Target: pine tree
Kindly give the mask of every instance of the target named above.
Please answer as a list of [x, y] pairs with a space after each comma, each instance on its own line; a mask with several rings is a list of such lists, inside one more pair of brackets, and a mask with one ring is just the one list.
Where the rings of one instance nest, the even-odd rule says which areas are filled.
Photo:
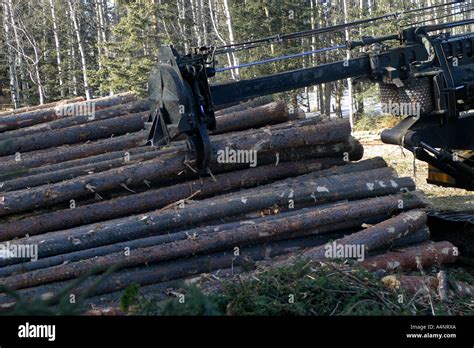
[[101, 63], [102, 70], [97, 75], [96, 80], [101, 82], [102, 93], [111, 90], [116, 93], [130, 90], [142, 95], [146, 95], [148, 77], [151, 69], [154, 66], [157, 48], [156, 41], [156, 34], [151, 31], [152, 27], [151, 19], [157, 11], [156, 5], [146, 1], [144, 2], [134, 2], [124, 5], [124, 14], [112, 29], [112, 35], [113, 40], [107, 44], [107, 54], [103, 56]]

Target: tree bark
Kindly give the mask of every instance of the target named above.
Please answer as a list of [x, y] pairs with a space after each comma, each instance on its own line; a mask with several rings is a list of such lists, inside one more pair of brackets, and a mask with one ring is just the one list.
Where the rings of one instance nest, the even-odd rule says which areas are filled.
[[280, 102], [278, 103], [273, 103], [251, 109], [245, 110], [238, 112], [222, 114], [222, 115], [216, 117], [216, 121], [217, 125], [216, 129], [211, 134], [216, 134], [261, 127], [266, 125], [287, 122], [289, 116], [288, 111], [284, 102]]
[[77, 40], [78, 47], [81, 58], [82, 69], [83, 81], [86, 99], [89, 100], [91, 99], [91, 95], [89, 87], [86, 58], [83, 41], [78, 21], [76, 10], [75, 8], [76, 4], [72, 4], [74, 0], [68, 0], [68, 4], [70, 12], [70, 16], [73, 26]]
[[49, 0], [50, 6], [52, 23], [53, 29], [53, 33], [55, 44], [56, 57], [58, 73], [58, 78], [61, 98], [65, 98], [65, 91], [63, 78], [62, 71], [61, 46], [60, 45], [58, 32], [56, 18], [56, 12], [54, 4], [54, 0]]
[[0, 112], [0, 121], [2, 117], [9, 116], [17, 115], [21, 113], [39, 110], [46, 109], [44, 108], [56, 107], [68, 104], [81, 102], [84, 101], [84, 97], [77, 97], [69, 99], [63, 100], [62, 100], [41, 105], [29, 106], [24, 107], [13, 110], [5, 111]]
[[[360, 202], [356, 202], [286, 218], [273, 220], [265, 223], [259, 224], [257, 229], [253, 226], [246, 225], [235, 229], [230, 233], [226, 231], [199, 235], [195, 238], [139, 249], [127, 256], [121, 252], [79, 261], [46, 269], [38, 270], [5, 278], [0, 282], [9, 288], [16, 289], [31, 287], [56, 281], [65, 280], [79, 277], [93, 269], [97, 271], [104, 271], [111, 267], [123, 268], [176, 259], [189, 255], [193, 255], [228, 249], [237, 245], [243, 246], [287, 237], [305, 236], [304, 232], [315, 227], [343, 221], [349, 219], [359, 217], [368, 211], [381, 213], [387, 209], [394, 209], [391, 203], [383, 202], [392, 196], [387, 197], [370, 199]], [[383, 206], [384, 210], [380, 210]]]
[[[409, 211], [370, 227], [362, 231], [350, 235], [338, 240], [334, 241], [335, 244], [343, 246], [348, 245], [360, 245], [364, 246], [366, 252], [373, 250], [379, 249], [395, 240], [402, 238], [417, 231], [426, 225], [427, 217], [425, 213], [421, 211]], [[327, 256], [326, 246], [322, 246], [305, 252], [301, 256], [306, 259], [321, 261], [334, 259]]]
[[387, 253], [382, 255], [374, 256], [367, 259], [361, 264], [361, 266], [371, 271], [375, 271], [381, 269], [386, 270], [391, 272], [396, 271], [409, 271], [418, 269], [419, 267], [428, 268], [439, 263], [439, 265], [456, 262], [455, 261], [458, 255], [457, 249], [449, 242], [441, 242], [437, 243], [431, 242], [422, 244]]
[[296, 163], [289, 162], [280, 164], [276, 167], [272, 165], [243, 170], [215, 176], [216, 181], [208, 177], [197, 180], [129, 196], [121, 197], [106, 201], [78, 207], [71, 209], [59, 210], [42, 215], [9, 222], [1, 224], [0, 240], [7, 240], [19, 237], [24, 237], [27, 232], [30, 236], [60, 229], [64, 229], [144, 212], [162, 207], [169, 204], [199, 193], [192, 197], [204, 198], [233, 189], [240, 187], [249, 187], [274, 180], [282, 179], [288, 176], [300, 175], [310, 171], [319, 171], [312, 174], [313, 178], [352, 173], [386, 167], [385, 162], [378, 160], [369, 160], [343, 166], [326, 169], [325, 160], [309, 160]]
[[[179, 279], [202, 273], [208, 273], [218, 269], [235, 268], [249, 264], [249, 262], [262, 260], [271, 257], [275, 257], [301, 248], [318, 245], [325, 241], [321, 236], [311, 236], [303, 239], [287, 240], [268, 244], [240, 248], [240, 256], [235, 257], [233, 249], [205, 255], [194, 256], [184, 259], [161, 263], [140, 268], [128, 269], [114, 273], [90, 293], [90, 296], [106, 294], [123, 289], [132, 283], [143, 285], [162, 283], [170, 280]], [[66, 281], [21, 290], [17, 293], [28, 298], [43, 298], [62, 291], [71, 283]], [[91, 276], [73, 292], [77, 295], [81, 295], [96, 282], [100, 276]], [[11, 303], [14, 299], [5, 294], [0, 294], [0, 303], [5, 307], [7, 303]]]
[[102, 139], [94, 142], [71, 146], [62, 146], [55, 149], [42, 150], [26, 153], [21, 155], [21, 160], [17, 161], [12, 156], [4, 157], [4, 161], [0, 160], [0, 181], [10, 180], [17, 177], [27, 175], [30, 168], [36, 168], [48, 164], [52, 164], [106, 153], [106, 152], [123, 150], [144, 145], [148, 131], [141, 131], [116, 137], [112, 137], [107, 139]]
[[[146, 180], [153, 182], [161, 182], [173, 175], [191, 170], [186, 163], [192, 165], [195, 160], [194, 152], [181, 150], [177, 152], [135, 165], [127, 166], [53, 185], [4, 194], [0, 210], [0, 216], [7, 215], [31, 209], [38, 205], [45, 206], [56, 204], [85, 196], [93, 192], [99, 192], [118, 187], [122, 184], [139, 184]], [[218, 152], [227, 149], [234, 149], [260, 152], [269, 151], [277, 151], [284, 148], [314, 145], [336, 142], [347, 139], [350, 133], [349, 123], [341, 121], [279, 130], [262, 130], [244, 137], [240, 134], [215, 141], [212, 145], [213, 153], [210, 164], [212, 170], [224, 170], [230, 164], [218, 163]], [[142, 119], [137, 119], [137, 127]]]
[[62, 118], [45, 123], [35, 125], [28, 127], [2, 133], [0, 133], [0, 140], [3, 140], [28, 136], [33, 134], [37, 134], [42, 132], [80, 125], [87, 123], [116, 117], [120, 116], [133, 114], [149, 110], [149, 101], [146, 99], [139, 100], [120, 104], [96, 111], [90, 114], [87, 113], [70, 116], [66, 115]]
[[[439, 285], [439, 281], [436, 277], [428, 276], [418, 276], [396, 275], [390, 275], [392, 276], [387, 276], [382, 279], [383, 284], [388, 287], [394, 289], [402, 289], [410, 293], [422, 293], [426, 294], [429, 290], [436, 294]], [[451, 280], [452, 288], [448, 293], [448, 297], [473, 298], [474, 296], [474, 285], [469, 284], [464, 282]]]
[[[128, 155], [123, 152], [113, 154], [112, 158], [96, 163], [88, 163], [83, 165], [52, 171], [47, 171], [41, 174], [31, 175], [31, 171], [28, 171], [28, 175], [3, 182], [0, 192], [5, 192], [19, 190], [63, 181], [90, 174], [103, 172], [115, 168], [135, 164], [153, 159], [175, 151], [175, 148], [162, 149], [158, 149], [151, 147], [147, 147], [148, 151], [139, 151], [135, 154], [128, 153]], [[292, 149], [292, 148], [280, 150], [279, 155], [279, 161], [284, 162], [307, 159], [330, 157], [338, 157], [343, 158], [345, 153], [349, 154], [349, 159], [357, 161], [361, 159], [363, 154], [359, 152], [361, 147], [358, 142], [348, 141], [349, 142], [326, 145], [322, 145]], [[260, 158], [260, 164], [275, 163], [273, 154], [269, 154]], [[334, 164], [334, 161], [326, 160], [328, 164]], [[183, 175], [180, 177], [184, 178], [187, 176]], [[102, 157], [110, 156], [107, 154]]]
[[18, 82], [16, 72], [16, 68], [13, 50], [10, 43], [11, 39], [9, 19], [9, 10], [7, 0], [2, 0], [3, 19], [3, 23], [5, 34], [5, 40], [7, 44], [7, 57], [9, 69], [10, 92], [11, 96], [12, 104], [13, 108], [16, 109], [20, 107]]
[[19, 152], [21, 153], [51, 148], [68, 144], [73, 144], [101, 139], [117, 135], [122, 135], [131, 132], [136, 132], [145, 128], [145, 123], [148, 119], [149, 111], [117, 117], [69, 127], [52, 131], [48, 131], [17, 138], [2, 140], [0, 142], [0, 156], [5, 156], [12, 155]]
[[[52, 121], [64, 117], [63, 115], [68, 113], [68, 110], [74, 110], [91, 102], [86, 101], [86, 102], [73, 103], [65, 105], [30, 111], [19, 114], [8, 116], [2, 116], [0, 126], [0, 132], [31, 126]], [[124, 93], [124, 94], [95, 99], [91, 103], [94, 103], [95, 110], [98, 110], [136, 100], [136, 97], [131, 93]]]
[[[362, 180], [352, 187], [347, 183], [349, 175], [340, 177], [322, 178], [311, 181], [316, 185], [322, 183], [329, 183], [321, 187], [330, 188], [333, 192], [314, 192], [314, 185], [301, 183], [303, 179], [278, 186], [270, 185], [266, 190], [252, 189], [250, 191], [203, 200], [198, 204], [184, 205], [184, 209], [170, 210], [160, 210], [139, 215], [109, 221], [96, 225], [84, 226], [68, 230], [35, 236], [15, 241], [15, 244], [32, 244], [40, 242], [39, 254], [40, 258], [51, 256], [57, 254], [70, 252], [152, 235], [161, 234], [192, 224], [199, 224], [218, 219], [224, 217], [267, 209], [276, 206], [289, 206], [291, 198], [295, 206], [313, 203], [318, 205], [327, 202], [332, 202], [350, 198], [355, 199], [393, 193], [397, 189], [386, 185], [391, 180], [381, 180], [384, 186], [372, 191], [367, 190], [367, 181]], [[404, 209], [410, 209], [422, 206], [424, 204], [416, 194], [406, 197], [395, 195], [373, 200], [367, 200], [374, 203], [373, 210], [368, 210], [357, 217], [371, 216], [381, 214], [378, 209], [384, 207], [391, 211], [399, 211], [399, 200], [404, 198]], [[408, 179], [395, 179], [396, 185], [410, 186], [407, 190], [413, 189], [413, 182]], [[357, 201], [339, 205], [348, 210], [360, 204], [365, 207], [365, 201]], [[18, 259], [2, 261], [2, 264], [9, 264], [18, 263]], [[396, 200], [396, 208], [388, 209], [386, 204], [392, 204]], [[327, 209], [318, 208], [316, 211], [326, 212]], [[331, 220], [323, 224], [339, 222]], [[374, 204], [380, 201], [380, 207]], [[296, 231], [298, 225], [294, 225]], [[315, 226], [310, 227], [314, 230]]]

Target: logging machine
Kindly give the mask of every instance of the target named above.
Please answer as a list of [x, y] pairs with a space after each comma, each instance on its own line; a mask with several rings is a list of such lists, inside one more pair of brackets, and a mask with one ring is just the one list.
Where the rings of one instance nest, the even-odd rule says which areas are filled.
[[[363, 28], [377, 21], [409, 19], [411, 14], [420, 16], [437, 7], [452, 6], [456, 14], [474, 10], [472, 6], [456, 1], [451, 3], [420, 8], [363, 20], [224, 46], [195, 48], [191, 54], [181, 55], [171, 46], [161, 46], [158, 65], [153, 69], [149, 84], [152, 128], [147, 142], [154, 146], [162, 146], [186, 134], [189, 138], [189, 142], [196, 152], [198, 168], [205, 169], [213, 152], [207, 131], [216, 128], [215, 109], [227, 105], [257, 97], [349, 78], [359, 81], [364, 80], [379, 84], [381, 93], [381, 103], [418, 104], [418, 114], [405, 117], [397, 126], [382, 133], [382, 142], [402, 146], [412, 152], [419, 159], [429, 164], [429, 183], [474, 190], [474, 114], [469, 111], [474, 108], [474, 33], [468, 32], [454, 36], [449, 29], [474, 24], [474, 19], [470, 19], [426, 26], [426, 21], [401, 26], [398, 33], [381, 37], [363, 37], [356, 41], [350, 41], [331, 47], [229, 67], [216, 68], [216, 56], [224, 54], [337, 31], [344, 31], [351, 27]], [[209, 84], [209, 80], [220, 72], [330, 51], [341, 50], [357, 50], [354, 58], [267, 76], [221, 84]]]

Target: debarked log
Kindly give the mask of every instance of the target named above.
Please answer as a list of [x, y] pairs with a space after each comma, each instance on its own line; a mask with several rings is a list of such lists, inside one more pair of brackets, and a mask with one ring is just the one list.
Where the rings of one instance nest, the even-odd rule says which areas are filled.
[[[33, 209], [38, 206], [43, 207], [68, 201], [94, 193], [109, 190], [123, 185], [136, 184], [143, 185], [144, 180], [160, 182], [166, 181], [174, 176], [179, 179], [178, 174], [183, 172], [192, 171], [189, 164], [194, 160], [195, 154], [191, 151], [179, 151], [174, 153], [136, 164], [122, 167], [65, 181], [57, 184], [45, 185], [27, 190], [14, 191], [5, 193], [0, 197], [0, 216], [8, 215]], [[305, 146], [322, 144], [347, 140], [350, 133], [350, 126], [347, 121], [343, 121], [296, 128], [284, 129], [272, 132], [263, 131], [243, 138], [236, 136], [216, 141], [212, 144], [213, 150], [210, 166], [217, 171], [224, 170], [230, 161], [225, 159], [225, 155], [231, 150], [247, 150], [245, 153], [249, 159], [251, 154], [255, 156], [254, 160], [258, 163], [258, 153], [267, 150], [277, 151], [290, 146]], [[223, 164], [220, 157], [224, 157]]]
[[0, 120], [0, 132], [6, 131], [48, 122], [57, 119], [64, 117], [68, 114], [68, 110], [84, 107], [85, 105], [93, 103], [96, 110], [98, 110], [116, 105], [121, 104], [135, 100], [136, 96], [132, 93], [124, 93], [124, 94], [100, 98], [92, 100], [52, 107], [45, 109], [29, 111], [15, 115], [3, 116]]
[[67, 144], [72, 144], [106, 138], [115, 135], [120, 135], [132, 132], [136, 132], [144, 129], [146, 120], [148, 121], [149, 111], [129, 115], [119, 116], [114, 118], [102, 120], [56, 130], [37, 133], [17, 138], [2, 140], [0, 142], [0, 156], [12, 155], [18, 152], [22, 153], [38, 150], [51, 148]]
[[148, 99], [140, 99], [142, 100], [133, 101], [128, 103], [116, 105], [109, 108], [98, 110], [90, 110], [89, 113], [81, 114], [73, 116], [69, 116], [53, 121], [11, 131], [2, 133], [0, 133], [0, 140], [22, 137], [37, 133], [75, 126], [95, 121], [118, 117], [120, 116], [134, 114], [141, 112], [148, 111], [149, 109], [149, 103]]
[[404, 271], [415, 270], [419, 268], [427, 268], [436, 265], [440, 265], [454, 262], [459, 254], [458, 249], [448, 242], [440, 242], [436, 243], [430, 242], [429, 242], [393, 251], [380, 255], [367, 258], [360, 266], [372, 271], [383, 270], [391, 271], [400, 270]]
[[[299, 205], [313, 202], [317, 205], [327, 202], [334, 202], [348, 198], [357, 199], [399, 192], [402, 188], [406, 190], [414, 189], [414, 183], [410, 178], [394, 179], [389, 178], [373, 180], [374, 173], [363, 172], [358, 175], [365, 176], [365, 180], [356, 180], [353, 174], [310, 180], [304, 175], [301, 180], [292, 179], [288, 184], [281, 183], [271, 184], [266, 188], [252, 189], [200, 201], [199, 204], [191, 204], [183, 209], [175, 209], [160, 210], [99, 223], [51, 233], [34, 236], [18, 240], [15, 244], [41, 244], [38, 252], [40, 257], [45, 257], [57, 254], [95, 247], [143, 237], [165, 233], [170, 230], [206, 222], [233, 215], [238, 215], [270, 208], [276, 205], [285, 206], [292, 205], [297, 209]], [[408, 202], [408, 207], [404, 206], [400, 209], [408, 209], [419, 204], [420, 198], [415, 195], [403, 199], [404, 204]], [[17, 263], [17, 259], [0, 261], [0, 264]], [[370, 189], [366, 188], [369, 183]]]
[[345, 250], [346, 246], [351, 247], [362, 246], [364, 253], [381, 248], [395, 240], [405, 237], [417, 231], [426, 225], [427, 217], [423, 211], [419, 210], [408, 211], [375, 225], [369, 227], [362, 231], [355, 233], [333, 242], [334, 249], [329, 252], [326, 246], [319, 247], [314, 249], [305, 251], [301, 256], [303, 258], [318, 261], [326, 261], [341, 258], [352, 258], [344, 253], [339, 257], [338, 249]]
[[[112, 267], [120, 268], [129, 267], [187, 257], [192, 255], [212, 252], [234, 247], [266, 242], [287, 237], [297, 237], [300, 230], [303, 235], [317, 226], [322, 226], [365, 216], [381, 214], [387, 211], [399, 211], [399, 200], [403, 198], [408, 205], [423, 205], [422, 201], [415, 193], [408, 198], [397, 195], [374, 198], [358, 201], [287, 217], [268, 221], [256, 225], [246, 225], [232, 230], [232, 233], [222, 231], [210, 234], [201, 234], [185, 240], [139, 249], [129, 254], [121, 252], [79, 261], [46, 269], [38, 270], [1, 279], [0, 283], [11, 288], [16, 289], [31, 287], [42, 284], [79, 277], [93, 269], [97, 271], [106, 270]], [[416, 214], [412, 214], [409, 220], [414, 222]], [[42, 251], [44, 243], [38, 248]]]

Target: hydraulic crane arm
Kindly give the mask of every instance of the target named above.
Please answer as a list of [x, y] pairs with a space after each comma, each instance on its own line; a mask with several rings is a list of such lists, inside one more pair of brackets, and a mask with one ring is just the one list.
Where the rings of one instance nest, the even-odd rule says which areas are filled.
[[[257, 97], [350, 78], [366, 79], [379, 84], [388, 90], [394, 103], [419, 103], [419, 114], [409, 116], [398, 126], [382, 133], [382, 140], [387, 143], [403, 146], [414, 153], [420, 159], [451, 175], [457, 186], [474, 189], [474, 172], [471, 158], [462, 163], [452, 154], [452, 150], [474, 150], [474, 116], [464, 115], [460, 117], [462, 113], [474, 108], [474, 32], [452, 37], [449, 32], [430, 36], [429, 33], [474, 23], [473, 19], [456, 22], [422, 27], [407, 28], [398, 34], [376, 38], [367, 36], [358, 41], [347, 42], [343, 47], [350, 49], [357, 47], [372, 47], [369, 51], [356, 58], [245, 80], [221, 84], [209, 85], [209, 79], [216, 75], [215, 60], [215, 48], [204, 47], [182, 57], [172, 46], [161, 47], [160, 63], [152, 74], [150, 96], [152, 103], [151, 118], [153, 125], [148, 141], [154, 145], [162, 145], [184, 134], [188, 135], [197, 154], [198, 169], [206, 168], [211, 155], [211, 148], [207, 132], [215, 128], [214, 108]], [[246, 64], [249, 66], [313, 53], [305, 53]], [[397, 40], [399, 45], [387, 46], [385, 42]], [[320, 50], [340, 49], [341, 45]], [[230, 67], [220, 71], [236, 68]]]
[[366, 77], [370, 76], [372, 71], [369, 56], [363, 56], [346, 62], [342, 61], [320, 65], [315, 67], [308, 68], [290, 71], [243, 81], [212, 85], [210, 89], [214, 106], [226, 105], [233, 102], [246, 100], [260, 96], [278, 93], [319, 84], [326, 83], [353, 77]]

